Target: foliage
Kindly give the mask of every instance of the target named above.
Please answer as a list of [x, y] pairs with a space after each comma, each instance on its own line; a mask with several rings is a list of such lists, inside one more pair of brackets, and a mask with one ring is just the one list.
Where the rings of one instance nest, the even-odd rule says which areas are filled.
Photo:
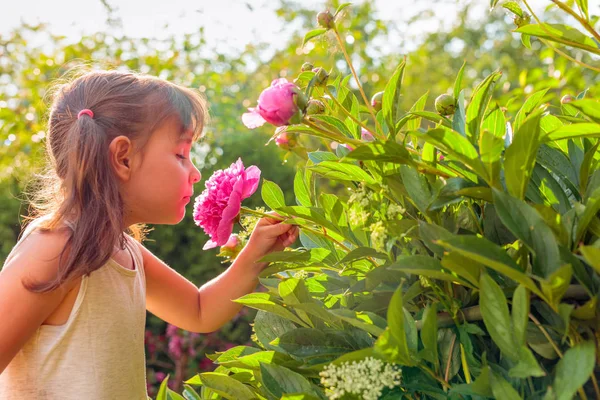
[[[401, 95], [412, 88], [402, 79], [411, 66], [402, 60], [385, 86], [381, 111], [373, 110], [359, 82], [357, 93], [350, 88], [350, 81], [360, 82], [357, 74], [332, 73], [326, 86], [316, 85], [311, 70], [300, 73], [294, 81], [312, 97], [327, 104], [325, 115], [305, 115], [303, 122], [275, 132], [298, 135], [297, 147], [306, 151], [305, 161], [295, 172], [292, 204], [270, 182], [264, 181], [263, 202], [302, 228], [301, 248], [270, 254], [261, 260], [271, 262], [260, 277], [265, 292], [251, 293], [235, 301], [258, 310], [253, 327], [253, 346], [239, 346], [210, 356], [219, 367], [212, 373], [200, 373], [186, 382], [199, 388], [199, 398], [256, 399], [356, 398], [364, 386], [344, 380], [375, 360], [395, 366], [402, 374], [379, 386], [382, 398], [562, 398], [600, 396], [596, 375], [598, 356], [598, 291], [600, 287], [600, 167], [600, 101], [582, 86], [575, 101], [561, 103], [557, 94], [542, 84], [527, 96], [517, 89], [497, 96], [494, 88], [503, 83], [503, 71], [492, 71], [466, 93], [462, 79], [465, 67], [458, 69], [452, 89], [456, 103], [454, 115], [447, 117], [428, 110], [426, 93], [405, 113], [400, 105]], [[336, 195], [323, 191], [331, 182], [348, 189]], [[309, 31], [306, 40], [328, 34], [328, 30]], [[310, 136], [319, 138], [327, 149], [314, 149]], [[373, 133], [374, 141], [360, 140], [363, 128]], [[343, 39], [337, 42], [350, 66]], [[337, 39], [339, 24], [330, 29]]]

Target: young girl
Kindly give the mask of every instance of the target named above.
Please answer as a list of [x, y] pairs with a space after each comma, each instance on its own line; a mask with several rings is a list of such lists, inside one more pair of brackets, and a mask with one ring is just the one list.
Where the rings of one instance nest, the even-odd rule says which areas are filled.
[[294, 243], [298, 235], [298, 228], [271, 218], [262, 218], [253, 230], [247, 245], [227, 270], [199, 288], [158, 259], [141, 244], [141, 224], [175, 224], [181, 221], [201, 175], [189, 158], [192, 143], [201, 136], [207, 113], [203, 99], [193, 91], [153, 77], [114, 71], [88, 73], [60, 87], [54, 98], [48, 126], [47, 149], [52, 174], [45, 192], [47, 201], [38, 208], [38, 217], [29, 224], [6, 261], [0, 275], [0, 399], [106, 399], [147, 400], [144, 337], [146, 310], [174, 325], [191, 332], [209, 332], [217, 330], [240, 310], [241, 306], [231, 301], [256, 289], [258, 273], [267, 265], [255, 261], [270, 252], [280, 251]]

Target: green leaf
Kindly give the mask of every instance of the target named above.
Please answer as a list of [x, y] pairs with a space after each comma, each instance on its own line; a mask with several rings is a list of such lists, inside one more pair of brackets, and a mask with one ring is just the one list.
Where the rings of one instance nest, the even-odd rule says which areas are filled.
[[494, 189], [493, 192], [494, 202], [498, 215], [505, 226], [531, 250], [535, 254], [534, 263], [534, 272], [546, 278], [561, 267], [558, 244], [553, 232], [546, 224], [544, 220], [535, 209], [524, 202], [498, 190]]
[[452, 130], [440, 128], [436, 128], [428, 131], [420, 135], [424, 140], [431, 143], [446, 153], [457, 159], [484, 179], [488, 178], [487, 177], [485, 170], [479, 158], [477, 151], [469, 141], [459, 133]]
[[385, 87], [382, 103], [382, 113], [391, 133], [395, 130], [395, 126], [399, 113], [399, 104], [400, 92], [405, 65], [405, 60], [403, 60], [397, 68]]
[[520, 347], [525, 345], [527, 325], [528, 325], [530, 306], [530, 296], [525, 286], [519, 285], [515, 290], [512, 301], [512, 321], [514, 332], [515, 343]]
[[497, 186], [500, 178], [500, 161], [504, 148], [504, 140], [500, 137], [497, 136], [485, 129], [480, 132], [479, 141], [479, 146], [481, 161], [486, 171], [489, 183], [492, 186]]
[[600, 249], [592, 246], [580, 246], [580, 250], [586, 261], [599, 275], [600, 273]]
[[170, 375], [167, 375], [163, 380], [159, 388], [157, 395], [156, 400], [168, 400], [167, 397], [167, 392], [168, 386], [167, 386]]
[[501, 108], [496, 108], [494, 111], [490, 112], [483, 122], [482, 126], [482, 130], [487, 130], [495, 136], [504, 140], [506, 132], [506, 118]]
[[492, 339], [498, 346], [504, 355], [515, 362], [519, 359], [518, 348], [516, 345], [512, 327], [512, 322], [509, 315], [508, 306], [503, 292], [496, 282], [486, 274], [482, 274], [480, 280], [480, 302], [481, 312], [486, 327]]
[[514, 136], [511, 145], [506, 149], [504, 167], [505, 165], [505, 176], [507, 189], [512, 195], [520, 199], [524, 198], [526, 188], [528, 184], [535, 163], [537, 151], [540, 141], [540, 121], [542, 110], [538, 110], [530, 115], [523, 123]]
[[335, 225], [330, 221], [326, 217], [323, 210], [321, 208], [313, 207], [291, 206], [287, 206], [277, 209], [282, 214], [289, 215], [301, 218], [331, 230], [335, 232], [339, 232], [339, 227]]
[[359, 247], [352, 250], [345, 256], [339, 261], [339, 264], [349, 263], [349, 262], [369, 257], [374, 258], [387, 260], [390, 258], [387, 254], [379, 252], [371, 247]]
[[466, 113], [466, 118], [467, 136], [471, 143], [477, 143], [478, 139], [481, 122], [485, 114], [486, 109], [492, 94], [493, 88], [496, 82], [502, 74], [501, 72], [497, 71], [491, 74], [482, 81], [474, 90], [470, 103], [467, 108]]
[[526, 34], [540, 38], [560, 43], [565, 45], [582, 49], [592, 52], [594, 54], [600, 54], [600, 50], [594, 40], [573, 27], [560, 24], [529, 24], [516, 29], [515, 32]]
[[439, 368], [438, 347], [437, 341], [438, 335], [437, 306], [437, 303], [432, 304], [427, 306], [424, 312], [423, 311], [422, 328], [420, 334], [424, 349], [421, 354], [422, 357], [428, 361], [434, 364], [436, 372]]
[[443, 271], [442, 265], [439, 260], [436, 259], [429, 256], [421, 255], [413, 255], [400, 258], [397, 261], [386, 268], [392, 270], [396, 270], [415, 275], [422, 275], [434, 279], [438, 279], [453, 282], [459, 281], [459, 278], [449, 273]]
[[348, 2], [347, 3], [343, 3], [340, 5], [338, 7], [334, 14], [334, 18], [335, 17], [345, 8], [351, 5], [353, 3]]
[[296, 171], [294, 181], [294, 191], [295, 195], [298, 205], [309, 207], [313, 206], [312, 200], [311, 200], [307, 183], [306, 184], [304, 169], [299, 167]]
[[400, 164], [408, 164], [411, 160], [410, 155], [405, 148], [394, 141], [390, 140], [385, 142], [370, 142], [364, 145], [359, 146], [345, 156], [342, 160], [343, 162], [347, 159], [358, 160], [373, 160], [385, 162], [390, 162]]
[[466, 116], [465, 105], [464, 90], [461, 90], [456, 98], [456, 109], [452, 121], [452, 129], [460, 134], [464, 137], [466, 137]]
[[199, 373], [203, 386], [207, 387], [227, 399], [232, 400], [245, 400], [256, 399], [258, 398], [254, 392], [248, 387], [235, 379], [223, 374], [213, 372]]
[[517, 132], [521, 126], [523, 122], [541, 103], [544, 96], [545, 96], [549, 89], [547, 88], [538, 91], [529, 96], [520, 109], [517, 114], [514, 121], [513, 126], [514, 131]]
[[518, 266], [508, 254], [501, 248], [484, 238], [473, 236], [460, 235], [450, 239], [438, 240], [437, 244], [454, 251], [468, 258], [476, 261], [488, 267], [489, 267], [523, 285], [538, 296], [544, 299], [544, 296], [534, 283], [532, 279], [522, 272], [520, 270]]
[[575, 123], [561, 126], [542, 137], [542, 141], [545, 142], [567, 139], [585, 138], [583, 137], [592, 138], [596, 138], [600, 137], [600, 124], [596, 123], [590, 123], [586, 122], [584, 123]]
[[261, 190], [261, 195], [263, 200], [267, 206], [274, 210], [281, 207], [285, 207], [285, 201], [283, 192], [279, 186], [274, 182], [263, 179], [263, 184]]
[[260, 368], [261, 372], [261, 380], [265, 388], [274, 396], [278, 399], [287, 393], [297, 393], [304, 392], [313, 394], [314, 391], [309, 381], [301, 375], [285, 367], [273, 364], [261, 364]]
[[455, 273], [468, 281], [473, 287], [478, 287], [480, 272], [484, 269], [482, 265], [456, 252], [451, 252], [444, 255], [441, 261], [443, 267]]
[[404, 165], [403, 164], [400, 168], [402, 179], [404, 186], [409, 195], [423, 214], [427, 214], [428, 207], [431, 201], [431, 193], [427, 181], [423, 175], [417, 172], [414, 168]]
[[543, 292], [551, 305], [557, 308], [571, 281], [573, 270], [570, 264], [565, 264], [560, 268], [553, 272], [545, 281], [541, 281], [541, 287]]
[[523, 12], [519, 4], [513, 1], [508, 1], [501, 6], [505, 8], [510, 11], [516, 15], [520, 17], [523, 17]]
[[319, 28], [310, 31], [305, 35], [302, 46], [303, 48], [307, 42], [327, 32], [328, 29], [324, 28]]
[[582, 240], [585, 233], [588, 229], [592, 221], [600, 210], [600, 188], [597, 188], [586, 201], [585, 208], [582, 215], [580, 215], [578, 223], [576, 232], [575, 243], [578, 243]]
[[555, 371], [555, 378], [553, 387], [558, 400], [571, 400], [579, 388], [585, 384], [590, 377], [594, 370], [596, 349], [593, 341], [586, 341], [578, 344], [574, 347], [566, 351], [562, 359], [557, 363]]
[[290, 331], [296, 329], [296, 326], [288, 320], [275, 314], [270, 313], [261, 310], [257, 312], [254, 322], [253, 328], [258, 340], [266, 349], [284, 352], [285, 351], [277, 346], [269, 344], [275, 339]]
[[494, 397], [498, 400], [518, 400], [522, 399], [518, 392], [502, 377], [494, 372], [491, 372], [490, 377], [490, 382], [492, 390]]
[[407, 340], [407, 334], [405, 330], [404, 314], [402, 292], [402, 288], [400, 284], [392, 295], [387, 312], [387, 318], [388, 326], [391, 337], [397, 346], [398, 355], [401, 360], [410, 360], [410, 355]]
[[309, 328], [299, 328], [285, 333], [277, 339], [274, 339], [271, 344], [282, 348], [287, 352], [295, 357], [304, 358], [331, 356], [337, 356], [358, 349], [356, 345], [348, 341], [347, 337], [348, 333], [344, 331], [337, 331], [335, 332]]
[[[428, 97], [429, 92], [427, 92], [419, 98], [414, 104], [409, 111], [415, 115], [419, 115], [417, 112], [423, 111]], [[411, 131], [419, 129], [421, 122], [421, 118], [412, 118], [407, 121], [407, 129]], [[432, 116], [437, 119], [441, 116], [435, 114]]]
[[363, 312], [357, 312], [352, 310], [342, 309], [334, 309], [329, 312], [333, 314], [349, 324], [365, 331], [375, 336], [381, 335], [387, 326], [387, 321], [374, 313], [362, 311]]
[[376, 180], [358, 166], [350, 164], [328, 161], [324, 161], [316, 165], [309, 167], [310, 170], [331, 179], [345, 181], [353, 181], [364, 182], [368, 184], [376, 184]]
[[336, 155], [330, 152], [326, 151], [315, 151], [308, 153], [309, 160], [310, 159], [314, 164], [318, 164], [324, 161], [338, 161], [339, 159]]
[[466, 64], [466, 60], [465, 60], [458, 73], [453, 87], [453, 95], [455, 99], [458, 99], [461, 91], [462, 82], [464, 73], [464, 71]]
[[248, 306], [248, 307], [273, 313], [298, 324], [305, 327], [307, 325], [294, 314], [286, 308], [275, 301], [275, 297], [268, 293], [251, 293], [234, 300], [234, 302]]
[[183, 385], [184, 388], [182, 393], [185, 399], [190, 400], [202, 400], [200, 396], [190, 385], [184, 384]]
[[519, 358], [517, 364], [509, 370], [509, 376], [515, 378], [540, 377], [545, 376], [546, 374], [539, 364], [532, 352], [525, 345], [521, 345], [519, 352]]

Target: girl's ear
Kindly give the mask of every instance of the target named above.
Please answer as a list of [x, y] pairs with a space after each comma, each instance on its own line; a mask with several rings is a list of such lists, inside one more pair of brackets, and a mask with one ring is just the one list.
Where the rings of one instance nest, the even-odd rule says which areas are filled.
[[123, 181], [129, 181], [131, 174], [131, 160], [133, 152], [133, 144], [129, 138], [121, 135], [114, 138], [109, 145], [109, 158], [111, 165], [119, 179]]

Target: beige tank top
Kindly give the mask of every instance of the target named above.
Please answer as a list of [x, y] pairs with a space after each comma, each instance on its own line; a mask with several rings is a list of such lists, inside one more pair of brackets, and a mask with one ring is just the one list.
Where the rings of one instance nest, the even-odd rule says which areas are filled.
[[[43, 400], [65, 399], [108, 400], [147, 400], [144, 336], [146, 313], [146, 284], [141, 252], [131, 237], [127, 236], [126, 245], [134, 260], [134, 270], [125, 268], [112, 259], [99, 269], [82, 278], [77, 298], [67, 322], [63, 325], [41, 325], [34, 334], [0, 375], [0, 400], [38, 399]], [[5, 262], [7, 264], [18, 245], [35, 229], [36, 220], [29, 225]]]

